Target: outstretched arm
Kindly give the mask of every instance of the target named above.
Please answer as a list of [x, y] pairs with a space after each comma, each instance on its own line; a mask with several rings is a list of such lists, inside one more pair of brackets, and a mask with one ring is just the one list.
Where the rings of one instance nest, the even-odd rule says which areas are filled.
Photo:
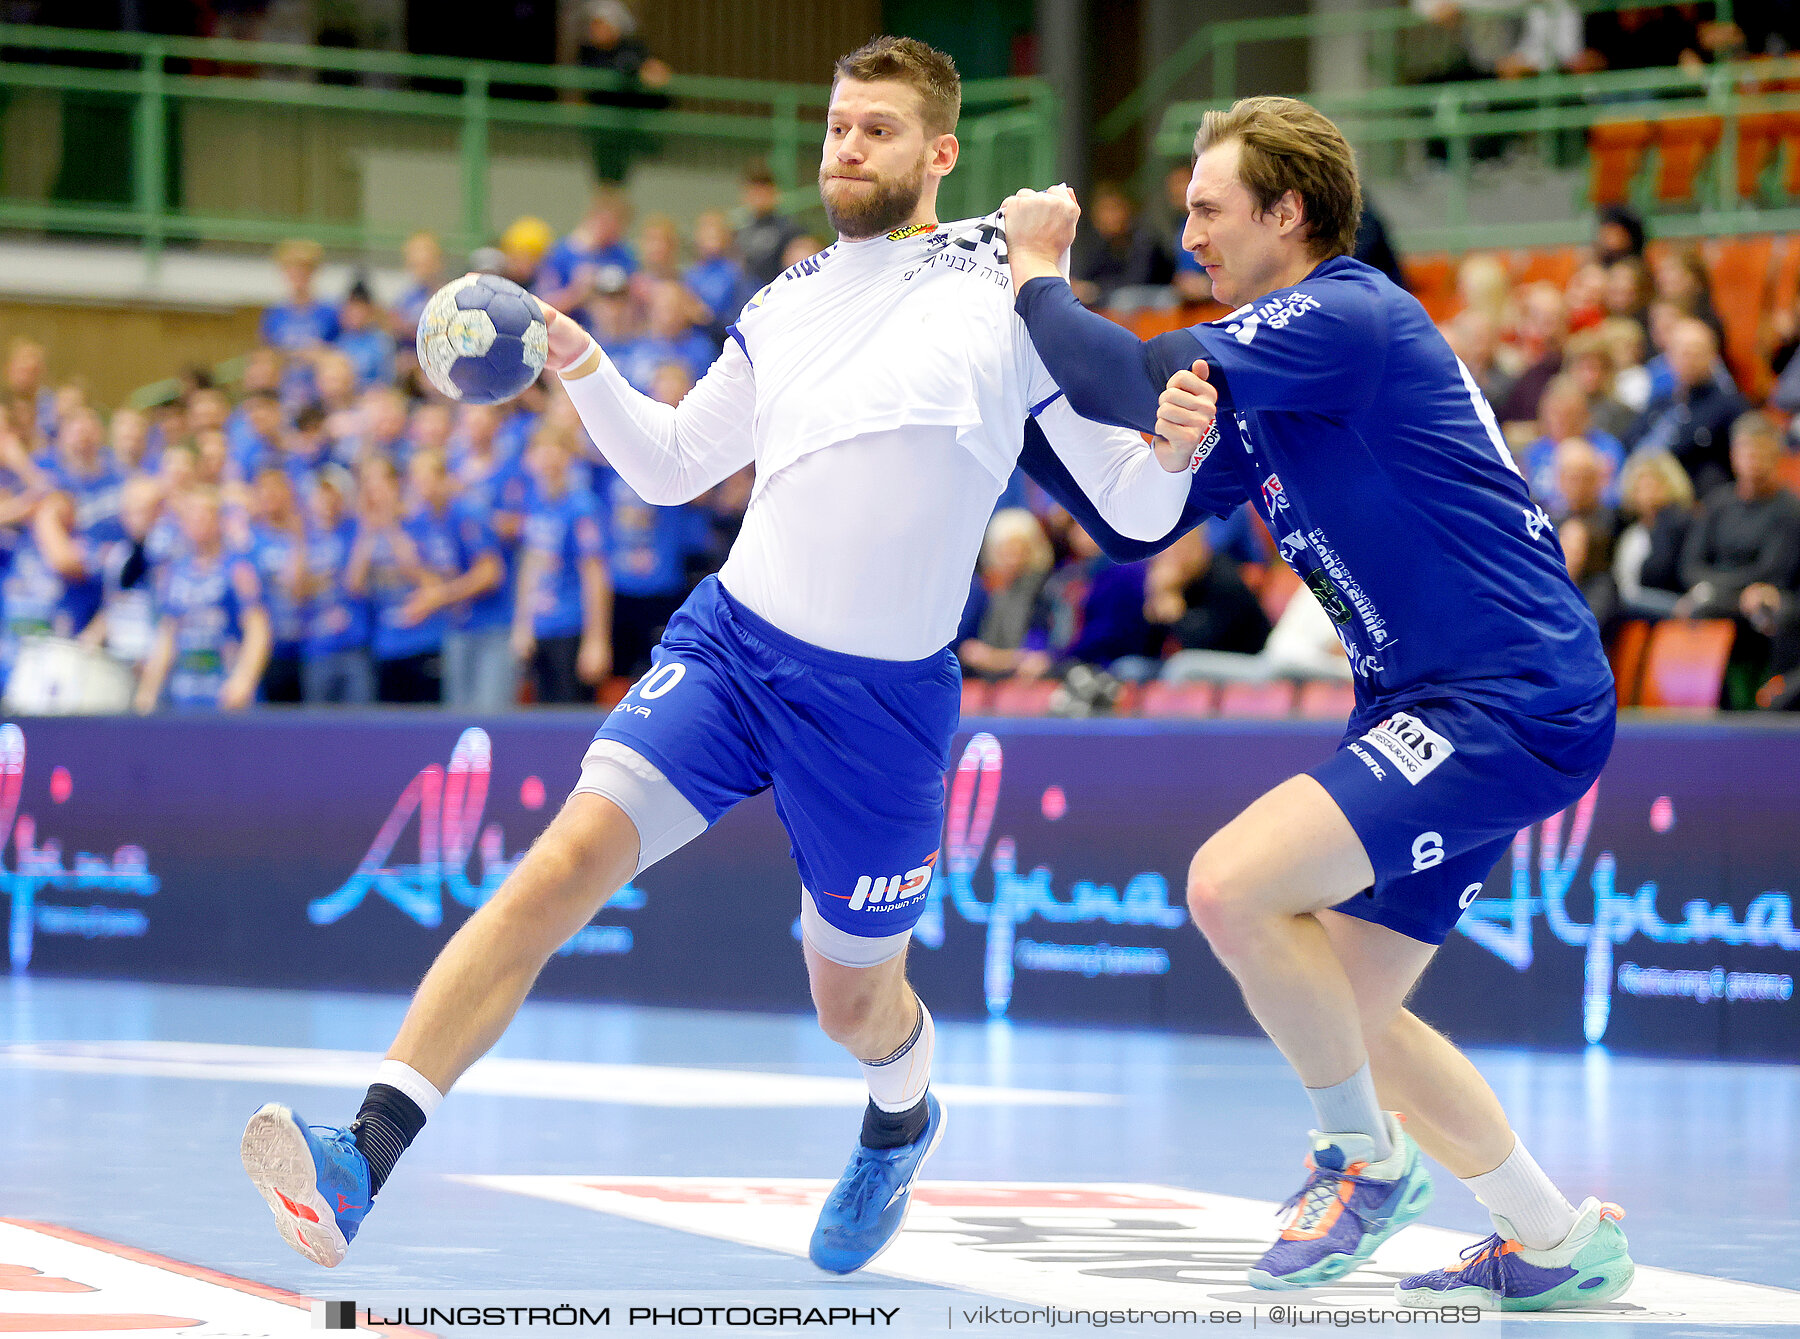
[[665, 405], [633, 389], [596, 343], [567, 316], [552, 312], [550, 366], [558, 373], [589, 434], [609, 462], [641, 498], [654, 505], [685, 504], [753, 460], [754, 450], [750, 429], [755, 409], [754, 378], [748, 358], [734, 340], [701, 380], [676, 407]]

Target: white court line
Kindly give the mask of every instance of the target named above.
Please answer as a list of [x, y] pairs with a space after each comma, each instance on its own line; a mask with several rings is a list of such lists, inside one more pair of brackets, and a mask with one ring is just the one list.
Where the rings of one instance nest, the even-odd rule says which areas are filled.
[[[862, 1078], [786, 1074], [748, 1070], [487, 1057], [474, 1064], [456, 1084], [457, 1092], [638, 1106], [720, 1108], [865, 1106], [869, 1093]], [[371, 1083], [382, 1056], [375, 1053], [225, 1044], [154, 1041], [98, 1041], [0, 1044], [0, 1066], [96, 1074], [293, 1084], [361, 1090]], [[1107, 1094], [946, 1083], [933, 1086], [945, 1100], [961, 1106], [1090, 1106], [1118, 1104], [1119, 1098]]]
[[[1362, 1267], [1334, 1285], [1284, 1294], [1255, 1290], [1244, 1282], [1246, 1268], [1268, 1247], [1276, 1232], [1275, 1204], [1166, 1186], [1129, 1184], [925, 1181], [915, 1191], [906, 1229], [866, 1272], [1046, 1307], [1077, 1309], [1257, 1309], [1265, 1320], [1272, 1306], [1362, 1309], [1392, 1305], [1393, 1283], [1404, 1277], [1447, 1265], [1477, 1237], [1415, 1223], [1391, 1239]], [[829, 1182], [817, 1179], [470, 1175], [453, 1179], [792, 1255], [803, 1255]], [[1793, 1328], [1800, 1319], [1800, 1292], [1641, 1266], [1629, 1291], [1620, 1300], [1583, 1310], [1531, 1314], [1530, 1319], [1695, 1325], [1766, 1325]]]

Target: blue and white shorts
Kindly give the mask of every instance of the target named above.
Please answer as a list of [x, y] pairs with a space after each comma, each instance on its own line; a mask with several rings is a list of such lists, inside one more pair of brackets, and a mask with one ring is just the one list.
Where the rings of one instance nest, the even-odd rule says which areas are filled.
[[[620, 805], [639, 827], [640, 869], [671, 853], [741, 801], [770, 788], [803, 882], [802, 921], [807, 940], [829, 959], [866, 967], [900, 953], [926, 904], [944, 820], [944, 779], [960, 710], [961, 670], [950, 648], [919, 661], [895, 662], [836, 653], [789, 636], [731, 598], [714, 576], [702, 582], [670, 621], [654, 656], [654, 664], [613, 711], [594, 739], [577, 790], [603, 794]], [[687, 802], [671, 809], [668, 787]]]
[[1602, 695], [1574, 709], [1527, 715], [1462, 697], [1442, 697], [1357, 711], [1335, 755], [1311, 772], [1342, 809], [1361, 841], [1376, 873], [1374, 886], [1332, 908], [1428, 943], [1442, 944], [1520, 830], [1575, 803], [1595, 781], [1610, 754], [1617, 715], [1611, 687]]

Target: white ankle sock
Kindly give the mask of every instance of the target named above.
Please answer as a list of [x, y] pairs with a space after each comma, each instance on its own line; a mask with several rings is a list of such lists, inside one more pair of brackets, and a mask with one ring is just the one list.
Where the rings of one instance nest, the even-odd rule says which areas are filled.
[[397, 1089], [416, 1103], [426, 1120], [431, 1117], [443, 1099], [442, 1095], [430, 1081], [409, 1066], [396, 1060], [384, 1059], [381, 1063], [374, 1081]]
[[1374, 1161], [1385, 1160], [1393, 1151], [1387, 1121], [1377, 1101], [1369, 1065], [1365, 1063], [1345, 1081], [1323, 1088], [1307, 1088], [1306, 1093], [1313, 1103], [1320, 1133], [1363, 1133], [1374, 1142]]
[[1516, 1141], [1510, 1156], [1492, 1171], [1461, 1180], [1491, 1212], [1506, 1219], [1512, 1226], [1519, 1241], [1531, 1249], [1549, 1249], [1563, 1241], [1576, 1222], [1577, 1211], [1537, 1165], [1521, 1141]]
[[909, 1039], [889, 1055], [880, 1059], [860, 1061], [875, 1106], [884, 1111], [895, 1113], [906, 1111], [922, 1100], [929, 1082], [935, 1032], [931, 1015], [920, 999], [918, 1023]]

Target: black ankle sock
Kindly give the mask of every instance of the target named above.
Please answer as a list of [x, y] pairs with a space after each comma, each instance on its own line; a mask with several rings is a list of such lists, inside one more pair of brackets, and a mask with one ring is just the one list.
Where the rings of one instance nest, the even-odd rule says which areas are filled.
[[371, 1175], [371, 1197], [379, 1192], [400, 1157], [426, 1123], [426, 1117], [414, 1100], [394, 1086], [378, 1083], [370, 1087], [358, 1115], [348, 1128], [355, 1143], [368, 1161]]
[[920, 1137], [927, 1123], [928, 1116], [924, 1096], [918, 1102], [903, 1112], [893, 1113], [882, 1110], [871, 1099], [865, 1110], [861, 1138], [862, 1145], [872, 1149], [890, 1149], [913, 1143]]

